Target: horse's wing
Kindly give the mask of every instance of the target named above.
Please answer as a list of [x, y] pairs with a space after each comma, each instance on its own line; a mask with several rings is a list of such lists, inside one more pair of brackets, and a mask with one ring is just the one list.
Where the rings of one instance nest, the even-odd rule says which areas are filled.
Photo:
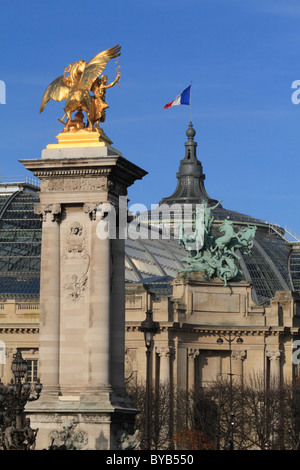
[[55, 100], [56, 101], [60, 101], [67, 97], [70, 91], [70, 87], [67, 86], [64, 81], [64, 76], [62, 75], [51, 82], [51, 83], [47, 88], [43, 96], [40, 108], [40, 113], [43, 111], [46, 105], [49, 101], [51, 99]]
[[87, 64], [82, 75], [80, 84], [80, 88], [89, 91], [93, 83], [96, 79], [104, 70], [109, 60], [120, 56], [121, 46], [117, 45], [98, 54]]

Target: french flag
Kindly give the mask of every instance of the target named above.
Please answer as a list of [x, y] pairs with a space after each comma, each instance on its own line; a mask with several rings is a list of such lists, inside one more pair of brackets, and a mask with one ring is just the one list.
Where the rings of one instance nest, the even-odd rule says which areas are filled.
[[164, 106], [164, 109], [168, 109], [170, 107], [178, 105], [189, 105], [190, 103], [190, 97], [191, 89], [191, 85], [188, 87], [172, 101]]

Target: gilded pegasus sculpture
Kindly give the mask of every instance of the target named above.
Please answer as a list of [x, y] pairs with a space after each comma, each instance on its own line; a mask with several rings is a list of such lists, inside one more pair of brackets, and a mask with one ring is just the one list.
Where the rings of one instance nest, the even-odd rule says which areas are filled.
[[[105, 69], [108, 62], [112, 59], [120, 56], [121, 47], [118, 45], [97, 54], [92, 60], [87, 63], [83, 59], [69, 65], [64, 69], [64, 74], [53, 80], [47, 88], [43, 96], [40, 108], [40, 114], [44, 110], [47, 103], [52, 99], [58, 102], [67, 99], [64, 108], [65, 114], [62, 119], [57, 119], [64, 124], [64, 132], [71, 131], [76, 131], [81, 129], [92, 130], [99, 126], [99, 122], [104, 122], [106, 116], [105, 112], [108, 107], [105, 100], [106, 89], [115, 85], [120, 79], [120, 73], [118, 70], [114, 81], [108, 84], [106, 74], [99, 77]], [[82, 111], [86, 111], [87, 121], [86, 125], [83, 121], [84, 116]], [[72, 113], [77, 112], [73, 120]], [[66, 122], [62, 121], [66, 117]], [[90, 92], [94, 93], [91, 96]]]

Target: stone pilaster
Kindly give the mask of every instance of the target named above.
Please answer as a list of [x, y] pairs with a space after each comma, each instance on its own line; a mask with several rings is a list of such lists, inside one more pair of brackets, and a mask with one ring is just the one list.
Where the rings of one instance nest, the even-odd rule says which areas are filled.
[[267, 349], [266, 354], [270, 362], [270, 382], [271, 386], [275, 386], [275, 387], [280, 385], [281, 375], [281, 359], [282, 353], [280, 350], [276, 349]]
[[195, 363], [196, 357], [200, 354], [200, 350], [198, 349], [193, 348], [189, 348], [187, 349], [188, 359], [188, 389], [192, 389], [194, 387], [195, 383]]
[[170, 383], [171, 381], [171, 358], [173, 357], [174, 353], [174, 348], [170, 346], [165, 346], [163, 347], [156, 347], [156, 353], [159, 355], [160, 359], [160, 375], [159, 379], [160, 383], [166, 383], [166, 382]]
[[60, 280], [58, 274], [60, 271], [60, 228], [61, 204], [37, 204], [34, 209], [35, 213], [41, 215], [43, 222], [43, 233], [41, 249], [41, 278], [40, 305], [39, 363], [40, 377], [43, 384], [43, 393], [50, 397], [57, 398], [60, 393], [59, 364], [60, 318]]
[[246, 357], [246, 351], [244, 350], [232, 350], [231, 355], [232, 359], [233, 379], [237, 381], [242, 382], [243, 380], [243, 363]]

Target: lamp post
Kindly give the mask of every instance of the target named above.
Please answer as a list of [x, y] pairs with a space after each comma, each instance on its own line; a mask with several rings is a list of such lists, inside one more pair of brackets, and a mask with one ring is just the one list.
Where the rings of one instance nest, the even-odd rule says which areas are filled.
[[27, 362], [23, 358], [20, 350], [18, 349], [12, 362], [11, 369], [14, 377], [10, 382], [8, 386], [6, 386], [0, 382], [0, 416], [1, 420], [0, 429], [5, 437], [1, 445], [6, 450], [29, 450], [35, 443], [36, 432], [30, 428], [30, 421], [26, 417], [24, 409], [27, 402], [37, 400], [41, 394], [42, 388], [39, 378], [35, 384], [30, 384], [26, 381], [22, 382], [27, 371]]
[[149, 451], [150, 447], [150, 439], [149, 435], [150, 425], [149, 404], [150, 400], [150, 358], [154, 335], [156, 334], [159, 328], [159, 323], [153, 321], [152, 316], [152, 311], [148, 310], [146, 313], [146, 319], [142, 322], [140, 327], [140, 331], [144, 333], [144, 337], [146, 349], [146, 388], [145, 411], [145, 418], [144, 441], [144, 449]]
[[232, 375], [233, 377], [232, 368], [232, 348], [231, 346], [232, 342], [236, 340], [237, 344], [242, 344], [243, 340], [240, 336], [236, 337], [236, 336], [232, 337], [231, 335], [231, 331], [229, 331], [228, 334], [228, 338], [224, 335], [219, 335], [219, 337], [217, 341], [218, 344], [223, 344], [223, 340], [221, 336], [228, 342], [229, 346], [229, 350], [230, 370], [229, 374], [230, 380], [230, 438], [228, 444], [228, 449], [230, 450], [234, 450], [234, 443], [233, 439], [234, 427], [234, 422], [233, 399], [233, 386]]

